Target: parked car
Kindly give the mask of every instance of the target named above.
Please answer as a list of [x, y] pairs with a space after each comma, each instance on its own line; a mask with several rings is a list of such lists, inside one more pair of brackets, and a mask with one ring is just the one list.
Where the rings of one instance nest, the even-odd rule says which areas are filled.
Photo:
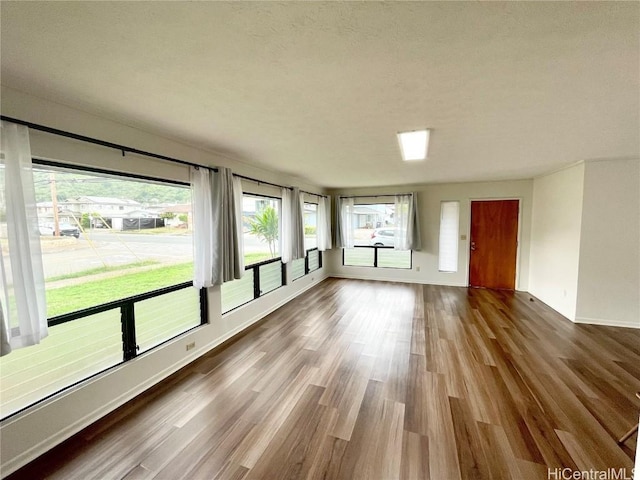
[[[79, 228], [70, 224], [61, 223], [59, 226], [60, 236], [72, 236], [79, 239], [80, 233]], [[54, 235], [54, 229], [53, 225], [48, 224], [46, 225], [42, 225], [39, 227], [40, 235]]]
[[372, 232], [371, 237], [369, 241], [369, 245], [374, 246], [389, 246], [393, 247], [394, 245], [395, 230], [392, 228], [377, 228]]

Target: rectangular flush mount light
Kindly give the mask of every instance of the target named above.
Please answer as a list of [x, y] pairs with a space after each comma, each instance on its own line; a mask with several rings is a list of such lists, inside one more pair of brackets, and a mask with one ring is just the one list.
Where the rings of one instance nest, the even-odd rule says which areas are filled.
[[397, 134], [400, 146], [400, 148], [403, 160], [407, 161], [418, 160], [426, 160], [430, 133], [429, 128], [424, 130], [420, 130], [407, 132], [401, 132]]

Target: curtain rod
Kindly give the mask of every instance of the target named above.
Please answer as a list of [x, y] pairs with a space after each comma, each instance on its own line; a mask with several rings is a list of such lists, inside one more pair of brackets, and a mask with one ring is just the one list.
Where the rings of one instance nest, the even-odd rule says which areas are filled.
[[217, 172], [217, 169], [170, 157], [141, 150], [130, 147], [101, 140], [90, 137], [69, 132], [17, 119], [0, 114], [0, 119], [6, 121], [26, 126], [31, 129], [40, 131], [65, 137], [111, 148], [122, 151], [123, 157], [126, 152], [147, 156], [158, 159], [172, 162], [184, 165], [202, 168], [209, 168]]
[[[97, 139], [50, 127], [10, 117], [4, 115], [0, 115], [0, 120], [11, 122], [17, 124], [26, 126], [31, 129], [86, 142], [110, 148], [121, 151], [123, 156], [127, 152], [167, 161], [197, 168], [206, 168], [213, 171], [218, 171], [217, 167], [211, 167], [175, 158], [153, 153], [122, 145]], [[234, 176], [258, 183], [266, 184], [280, 188], [287, 188], [292, 189], [292, 187], [287, 187], [237, 174], [233, 174]], [[301, 190], [302, 193], [325, 197], [327, 196]]]
[[394, 197], [398, 195], [414, 195], [412, 194], [414, 193], [411, 192], [407, 193], [389, 194], [367, 195], [340, 195], [339, 198], [369, 198], [388, 197]]
[[[279, 188], [286, 188], [292, 190], [294, 187], [285, 186], [269, 182], [256, 179], [242, 175], [238, 174], [232, 174], [235, 176], [242, 179], [254, 182], [259, 184], [263, 184], [268, 185]], [[309, 192], [304, 190], [300, 190], [300, 192], [320, 197], [326, 197], [326, 195]]]

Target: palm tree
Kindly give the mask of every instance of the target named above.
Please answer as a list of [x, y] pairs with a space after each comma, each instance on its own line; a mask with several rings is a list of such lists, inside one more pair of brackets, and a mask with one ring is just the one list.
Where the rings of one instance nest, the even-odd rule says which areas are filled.
[[278, 216], [276, 210], [271, 206], [267, 205], [262, 209], [252, 218], [248, 219], [248, 233], [255, 236], [268, 243], [270, 254], [272, 258], [275, 257], [275, 243], [278, 239], [279, 233]]

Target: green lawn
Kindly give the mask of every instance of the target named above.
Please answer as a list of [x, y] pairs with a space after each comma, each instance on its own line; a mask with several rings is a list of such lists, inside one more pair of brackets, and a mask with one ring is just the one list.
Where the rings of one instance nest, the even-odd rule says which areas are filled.
[[[48, 337], [39, 345], [18, 350], [0, 359], [0, 415], [6, 415], [67, 386], [122, 361], [122, 339], [119, 308], [58, 325], [50, 328]], [[65, 276], [65, 278], [78, 278], [78, 284], [47, 290], [47, 316], [52, 317], [187, 281], [193, 279], [193, 262], [175, 265], [160, 265], [141, 272], [126, 270], [141, 264], [94, 269]], [[197, 325], [200, 320], [198, 292], [189, 288], [137, 303], [135, 308], [137, 341], [142, 352], [154, 345]], [[223, 292], [223, 303], [235, 302], [241, 304], [253, 298], [253, 272], [249, 271], [243, 280], [227, 283], [224, 290], [231, 289], [238, 292]], [[244, 260], [248, 265], [270, 259], [271, 255], [267, 253], [247, 253]], [[120, 275], [92, 280], [90, 275], [111, 271], [116, 270]]]
[[[90, 280], [80, 284], [58, 288], [47, 289], [47, 316], [50, 317], [124, 298], [168, 286], [191, 280], [193, 276], [193, 264], [190, 262], [182, 264], [158, 267], [147, 271], [131, 273], [124, 272], [118, 276], [96, 280]], [[140, 266], [136, 263], [122, 267], [104, 267], [63, 277], [56, 277], [55, 281], [64, 278], [79, 278], [85, 275]], [[272, 258], [269, 252], [245, 253], [245, 265], [251, 265]]]
[[153, 290], [191, 280], [193, 276], [193, 263], [185, 263], [176, 265], [164, 266], [143, 272], [129, 273], [114, 277], [91, 281], [76, 285], [47, 290], [47, 316], [50, 317], [66, 313], [147, 292]]
[[81, 271], [47, 278], [46, 282], [53, 282], [61, 280], [76, 278], [97, 274], [134, 268], [158, 264], [160, 262], [156, 260], [146, 260], [142, 261], [127, 264], [112, 266], [111, 265], [107, 266], [98, 267]]
[[269, 252], [256, 252], [252, 253], [244, 253], [244, 262], [245, 266], [250, 265], [257, 263], [274, 258]]
[[[0, 416], [5, 416], [57, 391], [123, 361], [120, 308], [110, 310], [50, 327], [49, 334], [40, 344], [20, 349], [0, 358]], [[139, 354], [164, 341], [198, 325], [200, 321], [199, 292], [190, 287], [160, 296], [137, 302], [135, 308], [136, 343], [140, 346]], [[135, 292], [130, 289], [125, 289], [111, 278], [91, 281], [81, 285], [50, 290], [49, 294], [57, 292], [63, 302], [58, 308], [63, 311], [74, 310], [88, 306], [79, 303], [84, 300], [94, 304], [128, 296]], [[128, 282], [139, 281], [151, 289], [183, 281], [185, 274], [191, 275], [191, 264], [157, 268], [152, 271], [125, 274], [121, 278]]]

